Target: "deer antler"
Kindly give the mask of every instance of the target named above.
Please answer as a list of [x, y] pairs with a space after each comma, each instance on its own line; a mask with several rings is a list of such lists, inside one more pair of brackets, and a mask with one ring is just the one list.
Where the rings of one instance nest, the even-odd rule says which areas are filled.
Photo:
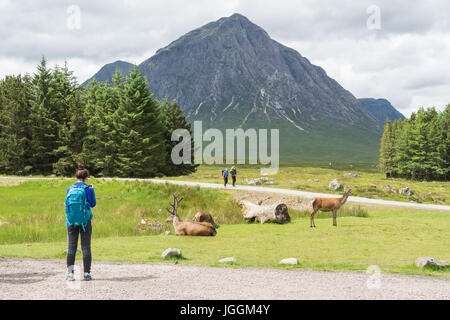
[[172, 210], [171, 210], [168, 208], [166, 208], [167, 211], [173, 215], [177, 215], [177, 211], [179, 203], [184, 199], [184, 197], [178, 198], [179, 195], [175, 193], [173, 193], [173, 204], [169, 202], [169, 204], [172, 208]]

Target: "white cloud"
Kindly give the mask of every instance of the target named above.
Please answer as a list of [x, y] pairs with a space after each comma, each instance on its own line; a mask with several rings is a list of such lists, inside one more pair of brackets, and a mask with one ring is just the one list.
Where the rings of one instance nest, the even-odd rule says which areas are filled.
[[[209, 0], [186, 1], [178, 0], [144, 1], [130, 0], [70, 1], [30, 0], [18, 1], [0, 0], [0, 75], [33, 72], [42, 55], [46, 56], [50, 66], [67, 61], [81, 82], [87, 79], [103, 65], [120, 59], [134, 63], [139, 63], [153, 55], [157, 49], [165, 46], [185, 33], [211, 21], [239, 12], [264, 29], [276, 40], [295, 49], [312, 62], [324, 68], [327, 73], [357, 97], [386, 97], [406, 116], [421, 106], [436, 106], [441, 108], [450, 101], [450, 27], [448, 22], [449, 2], [445, 0], [411, 1], [364, 0], [360, 1], [343, 0], [339, 1], [289, 0], [268, 1], [234, 0], [229, 1]], [[365, 24], [369, 16], [366, 10], [372, 3], [380, 7], [381, 30], [369, 30]], [[68, 6], [75, 4], [81, 9], [81, 21], [80, 30], [67, 28]]]

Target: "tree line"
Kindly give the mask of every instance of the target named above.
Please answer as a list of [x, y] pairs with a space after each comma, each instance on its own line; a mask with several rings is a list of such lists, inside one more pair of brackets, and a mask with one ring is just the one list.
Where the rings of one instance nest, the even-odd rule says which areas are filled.
[[379, 166], [381, 170], [388, 177], [403, 177], [412, 179], [441, 180], [449, 180], [450, 176], [450, 105], [447, 105], [444, 111], [438, 112], [435, 108], [419, 109], [417, 113], [413, 113], [409, 119], [401, 120], [396, 120], [392, 123], [388, 120], [385, 124], [381, 142]]
[[34, 174], [72, 176], [78, 162], [89, 168], [91, 173], [96, 176], [125, 177], [152, 177], [164, 175], [181, 175], [196, 171], [196, 165], [183, 164], [175, 166], [171, 160], [171, 149], [179, 142], [171, 140], [172, 131], [179, 128], [192, 131], [176, 100], [169, 102], [168, 97], [159, 102], [150, 91], [147, 80], [136, 68], [126, 77], [117, 72], [114, 76], [110, 84], [93, 80], [86, 86], [80, 86], [66, 62], [65, 67], [56, 66], [51, 69], [47, 67], [46, 61], [43, 57], [34, 75], [7, 76], [0, 81], [0, 173], [5, 174], [25, 175]]

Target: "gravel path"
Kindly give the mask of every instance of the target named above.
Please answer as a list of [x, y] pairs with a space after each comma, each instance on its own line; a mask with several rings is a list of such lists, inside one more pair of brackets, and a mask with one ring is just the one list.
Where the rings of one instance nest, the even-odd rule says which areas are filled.
[[391, 275], [380, 274], [379, 288], [368, 289], [376, 282], [368, 281], [370, 275], [364, 273], [300, 271], [249, 268], [245, 269], [217, 268], [161, 264], [134, 264], [94, 262], [92, 272], [94, 280], [90, 282], [77, 281], [69, 283], [74, 286], [70, 288], [65, 280], [65, 260], [42, 260], [1, 258], [0, 263], [0, 299], [187, 299], [191, 300], [218, 299], [222, 300], [235, 299], [355, 299], [450, 299], [450, 279], [444, 278]]
[[[285, 189], [266, 187], [242, 186], [241, 185], [234, 187], [229, 187], [226, 189], [236, 190], [271, 193], [308, 198], [324, 197], [329, 198], [336, 198], [337, 194], [328, 194]], [[450, 206], [444, 205], [421, 204], [396, 201], [384, 200], [350, 196], [348, 199], [349, 202], [395, 206], [413, 208], [419, 209], [438, 210], [450, 211]], [[199, 186], [205, 188], [224, 189], [224, 185], [220, 184], [194, 182], [153, 179], [147, 179], [153, 182], [160, 183], [167, 183], [191, 186]]]

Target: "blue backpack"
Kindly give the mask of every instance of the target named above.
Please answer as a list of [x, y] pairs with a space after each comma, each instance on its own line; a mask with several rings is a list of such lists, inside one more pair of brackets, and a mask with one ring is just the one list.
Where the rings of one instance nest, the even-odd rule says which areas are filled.
[[82, 226], [84, 232], [87, 224], [92, 217], [92, 213], [89, 207], [87, 199], [86, 190], [89, 186], [85, 184], [83, 185], [79, 185], [74, 184], [70, 188], [69, 192], [67, 193], [65, 201], [66, 221], [66, 226], [71, 225]]

